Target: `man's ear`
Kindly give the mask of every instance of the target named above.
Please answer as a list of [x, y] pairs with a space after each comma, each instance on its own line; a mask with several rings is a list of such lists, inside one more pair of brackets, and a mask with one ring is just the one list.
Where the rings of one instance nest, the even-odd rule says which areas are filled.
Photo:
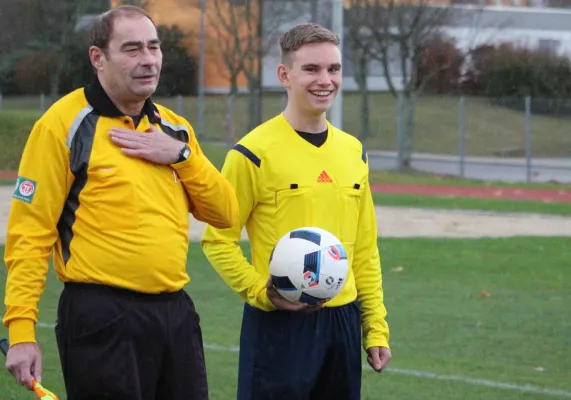
[[92, 65], [95, 69], [97, 71], [103, 69], [106, 60], [106, 56], [103, 50], [96, 46], [91, 46], [89, 49], [89, 57]]
[[288, 88], [290, 87], [289, 72], [289, 68], [284, 64], [280, 64], [277, 69], [277, 73], [278, 79], [283, 87]]

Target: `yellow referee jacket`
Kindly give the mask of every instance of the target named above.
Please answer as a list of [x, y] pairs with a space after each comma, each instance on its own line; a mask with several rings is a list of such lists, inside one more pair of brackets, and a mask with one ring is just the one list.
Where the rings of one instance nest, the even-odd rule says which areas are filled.
[[[246, 135], [228, 154], [222, 172], [236, 188], [239, 206], [239, 220], [230, 228], [218, 229], [212, 226], [207, 226], [202, 242], [203, 251], [214, 268], [228, 285], [252, 306], [268, 311], [275, 310], [267, 296], [265, 286], [269, 276], [268, 264], [271, 252], [278, 240], [289, 231], [304, 226], [316, 226], [328, 230], [341, 240], [347, 252], [350, 269], [346, 283], [339, 295], [325, 305], [332, 308], [359, 300], [361, 310], [365, 348], [376, 346], [388, 347], [389, 334], [383, 297], [381, 267], [377, 243], [376, 217], [368, 180], [368, 169], [366, 152], [358, 140], [328, 124], [329, 134], [325, 143], [320, 147], [313, 146], [295, 132], [281, 113]], [[251, 265], [246, 258], [238, 244], [244, 226], [251, 244]]]
[[136, 129], [145, 133], [152, 124], [172, 137], [188, 143], [192, 151], [189, 159], [180, 163], [162, 166], [124, 155], [119, 147], [111, 142], [108, 132], [113, 127], [135, 128], [132, 118], [121, 113], [109, 99], [98, 81], [91, 85], [68, 94], [52, 106], [35, 124], [25, 147], [19, 169], [19, 177], [11, 205], [5, 251], [5, 262], [8, 270], [5, 299], [6, 311], [3, 321], [9, 330], [11, 344], [35, 341], [34, 325], [38, 320], [38, 302], [44, 290], [49, 258], [53, 248], [55, 272], [61, 281], [99, 283], [147, 293], [169, 292], [181, 289], [190, 279], [186, 271], [188, 245], [189, 211], [198, 219], [221, 228], [235, 225], [237, 220], [237, 201], [233, 187], [205, 157], [188, 122], [168, 109], [148, 100], [144, 105], [142, 118]]

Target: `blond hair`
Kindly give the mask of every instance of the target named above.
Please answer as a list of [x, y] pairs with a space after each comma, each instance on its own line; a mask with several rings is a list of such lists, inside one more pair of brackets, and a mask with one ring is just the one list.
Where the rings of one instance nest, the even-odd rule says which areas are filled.
[[295, 26], [282, 35], [279, 41], [281, 52], [281, 57], [282, 63], [289, 63], [291, 60], [291, 54], [297, 51], [304, 45], [318, 43], [332, 43], [336, 45], [340, 45], [340, 40], [338, 35], [318, 24], [314, 23], [304, 23]]

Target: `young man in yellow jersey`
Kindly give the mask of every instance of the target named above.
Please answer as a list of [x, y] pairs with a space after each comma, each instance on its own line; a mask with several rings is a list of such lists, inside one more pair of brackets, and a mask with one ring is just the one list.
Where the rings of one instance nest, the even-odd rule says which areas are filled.
[[38, 303], [44, 289], [49, 259], [53, 248], [56, 275], [65, 283], [59, 304], [55, 331], [68, 400], [98, 399], [119, 400], [167, 399], [172, 400], [208, 399], [208, 392], [199, 319], [191, 299], [183, 288], [189, 281], [186, 268], [188, 246], [189, 210], [196, 218], [221, 228], [232, 227], [237, 219], [238, 206], [233, 187], [205, 157], [188, 122], [170, 110], [153, 102], [150, 97], [157, 87], [162, 63], [162, 52], [154, 23], [141, 8], [122, 6], [104, 13], [94, 22], [89, 56], [96, 74], [94, 82], [61, 98], [36, 123], [30, 135], [22, 157], [8, 225], [5, 259], [8, 270], [4, 322], [9, 330], [11, 347], [7, 356], [7, 367], [20, 383], [30, 388], [33, 379], [41, 380], [42, 358], [35, 336], [35, 325], [38, 321]]
[[[342, 73], [338, 36], [316, 24], [301, 24], [288, 31], [280, 40], [282, 60], [277, 72], [280, 81], [287, 91], [288, 102], [284, 112], [250, 132], [229, 152], [222, 172], [236, 188], [239, 205], [239, 220], [233, 227], [222, 230], [208, 225], [201, 243], [207, 258], [226, 283], [245, 300], [240, 345], [238, 399], [325, 399], [359, 400], [361, 387], [361, 345], [366, 349], [369, 363], [378, 373], [386, 367], [391, 357], [383, 294], [375, 212], [368, 181], [367, 155], [361, 143], [354, 137], [330, 125], [325, 116], [341, 87]], [[316, 226], [328, 230], [341, 240], [348, 254], [350, 269], [344, 288], [337, 297], [319, 307], [290, 302], [279, 296], [270, 283], [268, 265], [272, 249], [283, 234], [304, 226]], [[237, 242], [245, 225], [251, 245], [252, 265], [247, 262]]]

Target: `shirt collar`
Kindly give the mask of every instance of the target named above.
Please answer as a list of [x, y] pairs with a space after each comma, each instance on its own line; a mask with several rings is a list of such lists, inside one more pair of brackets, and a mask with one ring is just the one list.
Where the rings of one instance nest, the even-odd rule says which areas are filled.
[[[122, 117], [126, 115], [118, 109], [108, 96], [97, 77], [89, 84], [85, 87], [84, 92], [88, 103], [100, 114], [107, 117]], [[142, 114], [147, 115], [150, 123], [156, 123], [160, 122], [160, 116], [156, 107], [149, 96], [143, 105]]]

